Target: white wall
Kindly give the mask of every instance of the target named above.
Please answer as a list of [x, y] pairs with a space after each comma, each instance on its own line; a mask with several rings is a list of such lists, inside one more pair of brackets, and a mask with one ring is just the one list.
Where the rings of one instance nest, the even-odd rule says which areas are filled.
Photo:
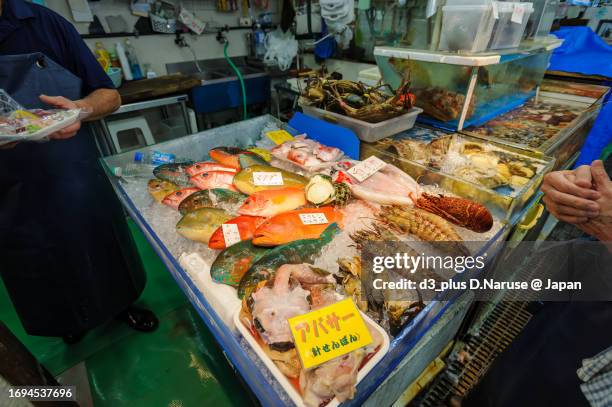
[[[138, 57], [141, 64], [151, 64], [152, 69], [159, 74], [166, 74], [165, 64], [192, 60], [193, 56], [188, 49], [177, 47], [174, 43], [174, 35], [152, 35], [151, 36], [129, 37], [131, 42], [136, 48]], [[211, 26], [238, 26], [238, 20], [242, 14], [241, 10], [233, 13], [220, 13], [215, 10], [215, 0], [187, 0], [180, 3], [195, 13], [197, 17], [206, 22], [210, 22]], [[109, 32], [104, 17], [108, 15], [120, 15], [127, 21], [130, 32], [138, 17], [132, 15], [129, 8], [129, 0], [103, 0], [89, 3], [93, 13], [99, 17], [106, 31]], [[187, 34], [186, 38], [193, 48], [198, 59], [211, 59], [223, 57], [223, 46], [216, 41], [214, 34], [206, 34], [199, 36]], [[228, 32], [229, 45], [228, 52], [230, 56], [242, 56], [247, 55], [248, 51], [246, 40], [246, 34], [249, 30], [236, 30]], [[83, 34], [88, 33], [88, 23], [74, 23], [71, 13], [66, 0], [46, 0], [47, 6], [60, 14], [73, 23], [79, 32]], [[102, 39], [89, 39], [85, 41], [92, 50], [95, 46], [95, 42], [101, 41], [107, 48], [113, 47], [115, 42], [124, 40], [124, 38], [106, 38]], [[277, 22], [280, 12], [280, 2], [276, 0], [270, 0], [269, 11], [273, 13], [273, 21]], [[238, 1], [240, 8], [242, 2]]]

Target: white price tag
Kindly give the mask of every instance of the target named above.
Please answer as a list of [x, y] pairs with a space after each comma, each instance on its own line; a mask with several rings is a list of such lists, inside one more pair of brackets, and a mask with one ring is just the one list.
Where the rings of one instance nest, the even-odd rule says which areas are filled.
[[514, 4], [513, 12], [511, 16], [511, 20], [513, 23], [522, 24], [524, 15], [525, 13], [525, 5], [520, 3], [515, 3], [517, 4]]
[[280, 186], [284, 185], [283, 177], [281, 172], [253, 172], [252, 177], [253, 175], [253, 181], [254, 185], [259, 186]]
[[225, 246], [228, 247], [240, 242], [241, 238], [237, 224], [222, 224], [222, 230], [225, 243]]
[[329, 223], [324, 213], [301, 213], [303, 214], [299, 214], [299, 216], [301, 220], [304, 225], [314, 225], [325, 224]]
[[351, 168], [346, 171], [360, 182], [362, 182], [381, 169], [387, 164], [376, 156], [370, 156], [370, 157]]

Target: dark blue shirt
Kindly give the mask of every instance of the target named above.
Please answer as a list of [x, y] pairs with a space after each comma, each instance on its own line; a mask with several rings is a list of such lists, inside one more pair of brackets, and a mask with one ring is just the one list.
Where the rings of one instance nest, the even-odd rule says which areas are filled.
[[82, 91], [83, 97], [99, 88], [114, 88], [112, 82], [95, 58], [93, 54], [81, 38], [74, 26], [61, 16], [45, 7], [29, 3], [22, 0], [3, 0], [3, 11], [0, 17], [0, 55], [14, 55], [41, 52], [78, 77], [82, 80]]

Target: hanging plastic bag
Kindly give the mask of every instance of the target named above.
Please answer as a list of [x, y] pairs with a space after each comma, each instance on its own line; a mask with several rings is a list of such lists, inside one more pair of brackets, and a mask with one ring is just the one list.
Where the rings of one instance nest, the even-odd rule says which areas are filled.
[[353, 37], [353, 32], [349, 25], [354, 22], [355, 16], [354, 9], [355, 7], [354, 0], [320, 0], [321, 15], [329, 29], [330, 34], [333, 34], [338, 45], [343, 49], [347, 49]]
[[296, 56], [298, 51], [298, 43], [294, 36], [290, 31], [284, 33], [279, 27], [278, 29], [267, 34], [265, 40], [266, 52], [264, 58], [264, 63], [268, 65], [276, 65], [283, 71], [288, 70], [291, 66], [293, 60]]

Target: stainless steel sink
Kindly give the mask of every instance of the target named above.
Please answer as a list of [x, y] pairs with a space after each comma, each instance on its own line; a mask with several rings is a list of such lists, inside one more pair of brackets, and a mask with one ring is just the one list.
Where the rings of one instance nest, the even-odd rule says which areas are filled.
[[221, 73], [217, 72], [209, 71], [201, 71], [203, 72], [199, 72], [191, 73], [191, 75], [196, 77], [201, 80], [203, 84], [208, 81], [218, 79], [225, 77], [225, 75]]
[[[236, 74], [226, 59], [200, 60], [197, 64], [193, 61], [189, 61], [165, 65], [169, 74], [178, 72], [193, 75], [201, 80], [201, 86], [192, 89], [190, 96], [190, 102], [197, 114], [203, 114], [235, 108], [242, 105], [241, 87]], [[267, 103], [270, 99], [270, 77], [266, 72], [247, 65], [244, 57], [236, 57], [231, 60], [237, 67], [244, 79], [247, 97], [247, 104]]]

